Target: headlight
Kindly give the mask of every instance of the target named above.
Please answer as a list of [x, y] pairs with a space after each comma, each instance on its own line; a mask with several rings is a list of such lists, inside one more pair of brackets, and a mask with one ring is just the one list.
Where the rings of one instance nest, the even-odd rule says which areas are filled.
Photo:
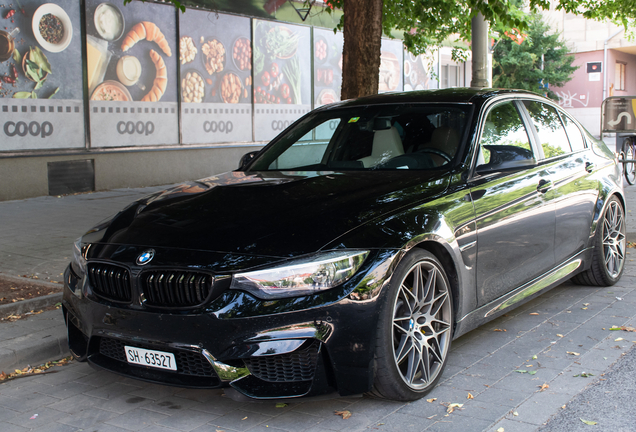
[[73, 252], [71, 264], [71, 267], [74, 273], [82, 279], [86, 273], [86, 261], [83, 256], [82, 251], [81, 237], [75, 241], [73, 248]]
[[231, 289], [245, 290], [262, 299], [269, 299], [291, 297], [313, 294], [338, 286], [352, 277], [360, 267], [369, 253], [368, 251], [341, 251], [320, 254], [309, 258], [297, 260], [283, 266], [237, 274], [232, 278]]

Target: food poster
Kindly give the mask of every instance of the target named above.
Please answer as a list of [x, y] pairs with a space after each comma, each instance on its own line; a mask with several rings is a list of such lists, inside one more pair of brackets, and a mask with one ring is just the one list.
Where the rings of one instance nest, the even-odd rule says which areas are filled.
[[381, 93], [397, 91], [403, 91], [402, 69], [401, 67], [403, 60], [403, 46], [401, 41], [397, 40], [382, 39], [381, 44], [381, 59], [379, 75], [379, 83], [378, 92]]
[[7, 1], [0, 6], [0, 106], [2, 131], [0, 135], [0, 151], [43, 149], [81, 148], [85, 147], [84, 108], [83, 100], [80, 3], [75, 0], [59, 0], [54, 3], [44, 3], [34, 0]]
[[179, 55], [181, 72], [179, 89], [181, 100], [181, 135], [183, 143], [207, 143], [252, 141], [252, 65], [251, 26], [249, 18], [188, 9], [186, 13], [179, 13], [180, 26]]
[[253, 41], [254, 113], [255, 141], [264, 141], [272, 139], [297, 119], [311, 110], [311, 64], [310, 27], [306, 27], [267, 21], [253, 20]]
[[431, 53], [422, 54], [417, 56], [404, 50], [404, 91], [435, 89], [439, 87], [434, 73], [437, 67], [435, 60], [435, 56]]
[[123, 0], [112, 0], [108, 3], [97, 0], [86, 0], [86, 24], [87, 74], [89, 91], [90, 133], [92, 147], [136, 146], [170, 144], [179, 144], [178, 111], [178, 90], [177, 63], [179, 55], [176, 32], [176, 10], [172, 4], [161, 5], [134, 1], [124, 6]]
[[314, 58], [314, 89], [315, 103], [314, 108], [327, 104], [340, 101], [342, 82], [342, 52], [344, 40], [343, 33], [338, 31], [335, 35], [332, 30], [314, 28], [313, 52]]

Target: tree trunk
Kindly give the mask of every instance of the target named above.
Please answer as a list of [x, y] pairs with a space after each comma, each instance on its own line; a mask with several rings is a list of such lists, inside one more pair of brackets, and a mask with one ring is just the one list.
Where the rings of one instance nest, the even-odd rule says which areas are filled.
[[341, 100], [376, 94], [378, 90], [382, 28], [383, 0], [346, 0], [343, 5], [344, 17], [343, 74], [341, 94]]

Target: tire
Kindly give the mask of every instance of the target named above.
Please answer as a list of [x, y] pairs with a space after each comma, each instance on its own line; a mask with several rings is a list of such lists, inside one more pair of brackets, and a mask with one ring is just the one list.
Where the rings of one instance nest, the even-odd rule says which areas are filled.
[[[636, 182], [636, 163], [630, 162], [623, 163], [623, 168], [624, 176], [629, 185], [634, 185]], [[626, 138], [623, 143], [622, 150], [625, 159], [630, 160], [634, 160], [636, 155], [634, 151], [634, 138]]]
[[443, 267], [434, 255], [426, 251], [417, 249], [410, 252], [403, 258], [392, 277], [379, 320], [375, 358], [375, 373], [373, 395], [389, 399], [404, 401], [416, 400], [424, 396], [434, 388], [441, 376], [445, 366], [450, 347], [454, 320], [452, 292]]
[[613, 195], [609, 200], [605, 211], [597, 226], [597, 232], [594, 239], [594, 247], [591, 267], [587, 270], [574, 276], [571, 280], [580, 285], [605, 286], [614, 285], [621, 277], [624, 269], [626, 244], [625, 229], [625, 213], [620, 201]]

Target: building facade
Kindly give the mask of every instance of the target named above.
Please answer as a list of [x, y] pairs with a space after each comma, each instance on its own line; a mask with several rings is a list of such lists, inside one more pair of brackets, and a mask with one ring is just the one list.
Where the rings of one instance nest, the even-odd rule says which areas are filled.
[[[594, 136], [601, 137], [601, 106], [604, 99], [611, 96], [636, 96], [636, 42], [627, 39], [623, 28], [608, 22], [599, 22], [586, 19], [582, 17], [560, 11], [543, 11], [544, 18], [554, 31], [560, 33], [575, 58], [573, 65], [580, 67], [573, 73], [573, 78], [562, 87], [550, 87], [558, 96], [560, 105], [574, 115]], [[605, 141], [612, 141], [613, 136], [605, 136]]]

